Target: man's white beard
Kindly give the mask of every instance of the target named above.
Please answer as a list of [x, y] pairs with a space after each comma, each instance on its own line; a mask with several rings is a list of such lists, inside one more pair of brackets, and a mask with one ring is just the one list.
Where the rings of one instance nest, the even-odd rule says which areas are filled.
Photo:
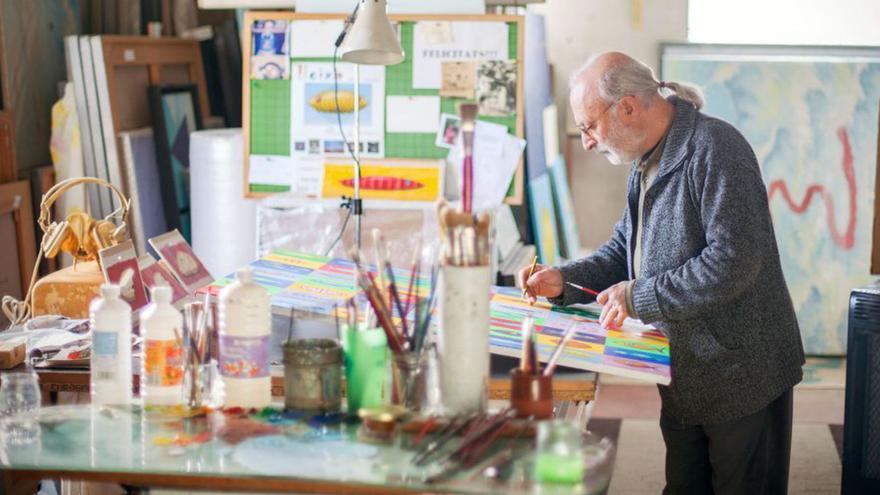
[[[637, 153], [632, 153], [633, 156], [629, 156], [624, 152], [609, 145], [605, 145], [599, 150], [612, 165], [619, 166], [624, 164], [628, 164], [638, 158]], [[610, 123], [610, 127], [607, 141], [619, 143], [628, 141], [633, 142], [637, 141], [637, 136], [624, 136], [624, 131], [620, 123], [615, 116], [611, 116]]]

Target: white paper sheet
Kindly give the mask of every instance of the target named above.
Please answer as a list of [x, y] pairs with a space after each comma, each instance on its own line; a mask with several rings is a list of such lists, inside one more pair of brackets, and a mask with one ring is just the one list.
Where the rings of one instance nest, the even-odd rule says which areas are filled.
[[435, 133], [439, 130], [440, 114], [440, 97], [436, 96], [388, 96], [386, 100], [386, 133]]
[[291, 22], [290, 33], [290, 57], [333, 57], [334, 43], [343, 28], [343, 20], [299, 20]]
[[[387, 10], [389, 14], [485, 14], [485, 2], [481, 0], [444, 0], [440, 2], [436, 2], [421, 0], [393, 0], [388, 3]], [[295, 3], [297, 13], [350, 13], [355, 3], [351, 0], [299, 0], [295, 2], [287, 0], [291, 3]], [[250, 2], [266, 2], [270, 0], [248, 0]], [[209, 0], [216, 3], [221, 0]], [[276, 2], [281, 0], [271, 0]]]
[[291, 193], [298, 196], [313, 198], [320, 198], [324, 175], [324, 160], [320, 159], [295, 159], [293, 166], [293, 175], [294, 179], [291, 185]]
[[[475, 211], [494, 209], [502, 204], [525, 145], [525, 141], [507, 133], [507, 128], [501, 125], [477, 120], [474, 138], [473, 172], [474, 194], [473, 207]], [[457, 146], [450, 151], [449, 157], [458, 180], [459, 185], [463, 183], [461, 162], [463, 155], [462, 142], [460, 138]]]
[[510, 206], [506, 205], [502, 205], [496, 209], [495, 219], [496, 241], [502, 260], [506, 259], [521, 240], [520, 234]]
[[293, 181], [293, 166], [294, 160], [288, 156], [265, 155], [250, 155], [248, 174], [248, 184], [275, 185], [279, 185], [290, 186]]
[[[291, 66], [291, 144], [293, 157], [349, 156], [339, 129], [334, 94], [334, 75], [331, 63], [298, 63]], [[360, 136], [362, 157], [384, 157], [384, 105], [385, 97], [384, 84], [385, 74], [384, 67], [361, 65], [360, 70], [360, 95], [363, 105], [360, 109]], [[346, 139], [353, 144], [355, 138], [354, 127], [354, 94], [355, 66], [349, 63], [337, 63], [338, 93], [341, 120]]]
[[415, 24], [413, 46], [413, 87], [421, 89], [440, 89], [442, 80], [441, 63], [445, 61], [470, 60], [508, 60], [508, 25], [503, 22], [461, 21], [452, 23], [452, 40], [447, 43], [431, 43], [437, 39], [436, 27], [424, 25], [420, 22]]

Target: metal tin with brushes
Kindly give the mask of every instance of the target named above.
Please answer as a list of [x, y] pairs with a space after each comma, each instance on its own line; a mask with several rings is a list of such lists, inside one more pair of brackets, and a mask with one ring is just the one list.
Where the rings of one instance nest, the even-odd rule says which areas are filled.
[[304, 339], [289, 341], [282, 345], [283, 352], [285, 405], [287, 409], [323, 413], [339, 412], [341, 409], [342, 387], [341, 383], [343, 356], [342, 348], [332, 339]]

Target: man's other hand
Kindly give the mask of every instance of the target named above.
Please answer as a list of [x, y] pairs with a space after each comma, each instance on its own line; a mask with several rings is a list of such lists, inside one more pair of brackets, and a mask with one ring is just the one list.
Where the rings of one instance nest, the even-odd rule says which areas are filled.
[[602, 327], [607, 329], [612, 328], [621, 328], [624, 320], [628, 316], [626, 297], [626, 287], [628, 282], [624, 281], [616, 284], [604, 290], [596, 297], [596, 301], [602, 305], [602, 312], [599, 320]]

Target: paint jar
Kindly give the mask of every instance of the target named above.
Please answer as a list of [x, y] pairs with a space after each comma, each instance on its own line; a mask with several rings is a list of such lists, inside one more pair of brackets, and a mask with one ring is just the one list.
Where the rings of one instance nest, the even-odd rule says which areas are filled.
[[220, 408], [223, 404], [223, 388], [216, 361], [211, 361], [207, 363], [200, 363], [194, 360], [189, 359], [185, 362], [183, 380], [183, 404], [192, 409], [197, 409], [205, 407], [212, 408]]
[[429, 362], [426, 354], [420, 354], [413, 352], [394, 353], [389, 361], [390, 371], [390, 404], [399, 405], [412, 412], [418, 412], [422, 410], [423, 401], [427, 392], [427, 379], [429, 372], [426, 367]]
[[303, 339], [288, 342], [283, 345], [284, 381], [285, 405], [287, 409], [320, 413], [335, 413], [341, 410], [342, 369], [343, 357], [342, 348], [332, 339]]
[[511, 406], [516, 412], [518, 418], [550, 419], [553, 415], [553, 401], [552, 376], [545, 376], [541, 374], [523, 373], [521, 369], [515, 367], [511, 372]]
[[584, 474], [584, 461], [582, 432], [575, 422], [562, 420], [547, 420], [538, 423], [537, 439], [534, 466], [534, 479], [538, 482], [544, 484], [553, 484], [576, 485], [583, 482]]
[[388, 356], [387, 338], [382, 328], [365, 329], [353, 328], [346, 328], [344, 334], [346, 390], [346, 401], [349, 415], [357, 415], [359, 408], [377, 408], [386, 403], [386, 384], [388, 373], [387, 362]]
[[443, 266], [440, 271], [439, 302], [438, 354], [440, 386], [444, 409], [447, 414], [464, 414], [485, 412], [488, 405], [489, 360], [489, 323], [490, 271], [489, 266]]

